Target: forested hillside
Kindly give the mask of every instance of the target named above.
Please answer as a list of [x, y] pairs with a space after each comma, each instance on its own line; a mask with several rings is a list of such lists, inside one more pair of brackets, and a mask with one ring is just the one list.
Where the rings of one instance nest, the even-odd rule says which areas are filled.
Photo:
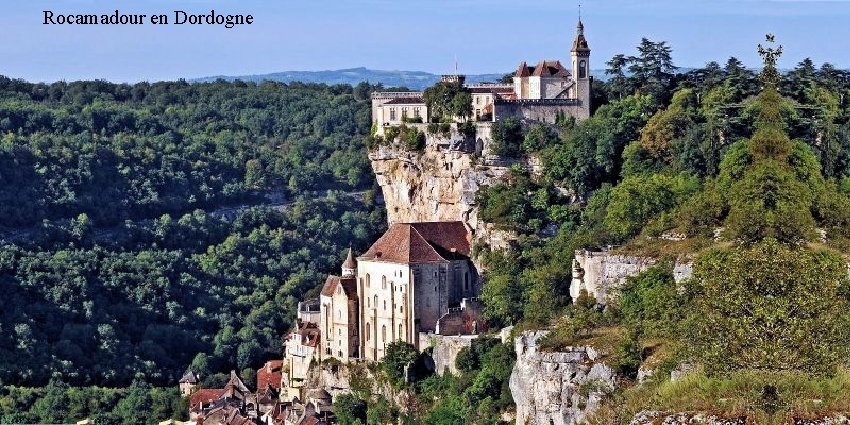
[[[369, 133], [369, 86], [336, 86], [268, 83], [256, 84], [218, 82], [192, 85], [182, 82], [128, 85], [99, 82], [32, 84], [0, 77], [0, 241], [0, 294], [0, 384], [40, 387], [53, 380], [56, 385], [127, 387], [135, 380], [139, 385], [172, 386], [190, 364], [208, 383], [218, 379], [216, 374], [235, 369], [251, 380], [250, 372], [268, 358], [280, 358], [281, 338], [295, 316], [296, 303], [336, 268], [349, 244], [362, 250], [385, 226], [384, 214], [375, 201], [363, 140]], [[0, 398], [0, 411], [7, 414], [18, 411], [15, 402]], [[56, 417], [17, 417], [21, 421], [56, 421]], [[243, 207], [227, 217], [220, 211], [236, 205]]]

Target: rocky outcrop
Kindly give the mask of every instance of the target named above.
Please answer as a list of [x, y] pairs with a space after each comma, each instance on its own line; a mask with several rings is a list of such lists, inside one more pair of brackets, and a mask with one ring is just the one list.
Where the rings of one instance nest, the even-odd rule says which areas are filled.
[[486, 159], [472, 152], [442, 148], [435, 142], [429, 141], [424, 152], [411, 152], [394, 145], [384, 145], [369, 153], [369, 158], [378, 183], [382, 188], [389, 223], [433, 221], [461, 221], [466, 223], [476, 238], [494, 248], [505, 247], [514, 236], [509, 232], [501, 231], [479, 219], [476, 196], [481, 187], [488, 186], [504, 180], [509, 171], [509, 164], [488, 165]]
[[510, 389], [517, 407], [516, 420], [517, 425], [533, 424], [548, 425], [572, 425], [586, 422], [589, 414], [593, 413], [598, 408], [605, 397], [615, 388], [615, 373], [611, 368], [600, 361], [598, 352], [590, 347], [575, 347], [565, 352], [543, 352], [539, 350], [538, 341], [549, 331], [527, 331], [515, 339], [515, 345], [517, 360], [510, 378]]
[[726, 418], [716, 415], [699, 412], [688, 412], [672, 414], [652, 411], [644, 411], [635, 416], [630, 423], [630, 425], [703, 425], [744, 425], [748, 423], [746, 417]]
[[[583, 288], [601, 303], [606, 303], [610, 296], [614, 295], [614, 290], [620, 287], [628, 277], [634, 276], [657, 264], [657, 259], [648, 257], [621, 255], [611, 251], [597, 251], [579, 250], [574, 253], [573, 276], [570, 288], [570, 295], [575, 301]], [[679, 261], [674, 266], [673, 272], [674, 280], [679, 283], [691, 278], [693, 271], [692, 261]]]
[[432, 334], [420, 333], [420, 347], [428, 347], [432, 349], [431, 354], [434, 364], [434, 369], [437, 374], [442, 375], [447, 371], [458, 376], [459, 372], [456, 366], [456, 360], [457, 356], [462, 349], [471, 347], [472, 343], [478, 337], [477, 335], [457, 336], [448, 336]]

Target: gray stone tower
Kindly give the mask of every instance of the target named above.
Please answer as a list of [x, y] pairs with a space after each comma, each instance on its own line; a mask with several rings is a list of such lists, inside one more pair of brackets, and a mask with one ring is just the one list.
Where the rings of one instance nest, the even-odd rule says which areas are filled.
[[572, 76], [576, 83], [575, 97], [581, 101], [581, 114], [584, 116], [576, 117], [582, 119], [590, 117], [591, 105], [591, 90], [592, 78], [590, 74], [590, 49], [584, 35], [584, 26], [580, 19], [577, 24], [577, 33], [571, 50], [572, 70]]

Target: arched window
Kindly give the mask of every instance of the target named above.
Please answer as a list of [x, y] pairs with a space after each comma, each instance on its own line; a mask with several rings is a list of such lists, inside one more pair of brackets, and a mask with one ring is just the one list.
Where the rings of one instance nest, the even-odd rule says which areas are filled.
[[378, 302], [378, 296], [376, 295], [374, 295], [373, 299], [374, 299], [373, 304], [375, 307], [373, 308], [377, 308]]
[[390, 108], [390, 119], [391, 121], [395, 121], [396, 119], [396, 108]]
[[338, 320], [341, 320], [342, 313], [341, 310], [338, 310]]
[[382, 342], [386, 342], [386, 326], [384, 325], [382, 325]]
[[586, 78], [587, 76], [587, 72], [586, 68], [587, 64], [585, 60], [581, 60], [579, 63], [579, 78]]
[[386, 290], [386, 285], [387, 279], [386, 281], [386, 276], [382, 276], [382, 289], [385, 290]]
[[403, 339], [403, 329], [402, 324], [399, 324], [398, 327], [398, 339], [402, 340]]
[[368, 274], [366, 274], [366, 287], [370, 287], [370, 275]]
[[386, 310], [386, 309], [387, 303], [386, 305], [386, 300], [384, 300], [383, 303], [383, 309]]
[[371, 334], [370, 330], [371, 328], [369, 323], [367, 321], [366, 326], [366, 340], [369, 341], [370, 339]]

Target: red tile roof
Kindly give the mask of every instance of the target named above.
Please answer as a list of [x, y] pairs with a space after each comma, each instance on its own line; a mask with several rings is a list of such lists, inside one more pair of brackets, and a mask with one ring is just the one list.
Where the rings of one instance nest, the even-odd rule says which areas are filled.
[[570, 74], [563, 66], [559, 61], [541, 61], [535, 68], [533, 74], [534, 76], [555, 77], [568, 77]]
[[470, 254], [470, 235], [464, 224], [459, 222], [452, 222], [394, 223], [370, 248], [360, 259], [391, 262], [408, 264], [415, 263], [431, 263], [468, 258]]
[[192, 394], [190, 397], [190, 410], [199, 411], [201, 404], [208, 405], [219, 399], [223, 395], [225, 391], [224, 389], [200, 389]]
[[352, 277], [347, 277], [343, 278], [335, 275], [329, 275], [326, 280], [321, 292], [321, 295], [330, 297], [334, 295], [338, 287], [341, 285], [345, 294], [347, 295], [349, 299], [354, 299], [357, 295], [356, 278]]
[[351, 247], [350, 247], [348, 251], [347, 257], [342, 266], [344, 268], [352, 269], [356, 268], [356, 261], [354, 260], [353, 251]]
[[283, 362], [282, 360], [273, 360], [268, 362], [262, 368], [258, 369], [256, 379], [257, 377], [257, 386], [258, 391], [261, 391], [268, 387], [279, 390], [280, 388], [282, 373], [281, 371]]

